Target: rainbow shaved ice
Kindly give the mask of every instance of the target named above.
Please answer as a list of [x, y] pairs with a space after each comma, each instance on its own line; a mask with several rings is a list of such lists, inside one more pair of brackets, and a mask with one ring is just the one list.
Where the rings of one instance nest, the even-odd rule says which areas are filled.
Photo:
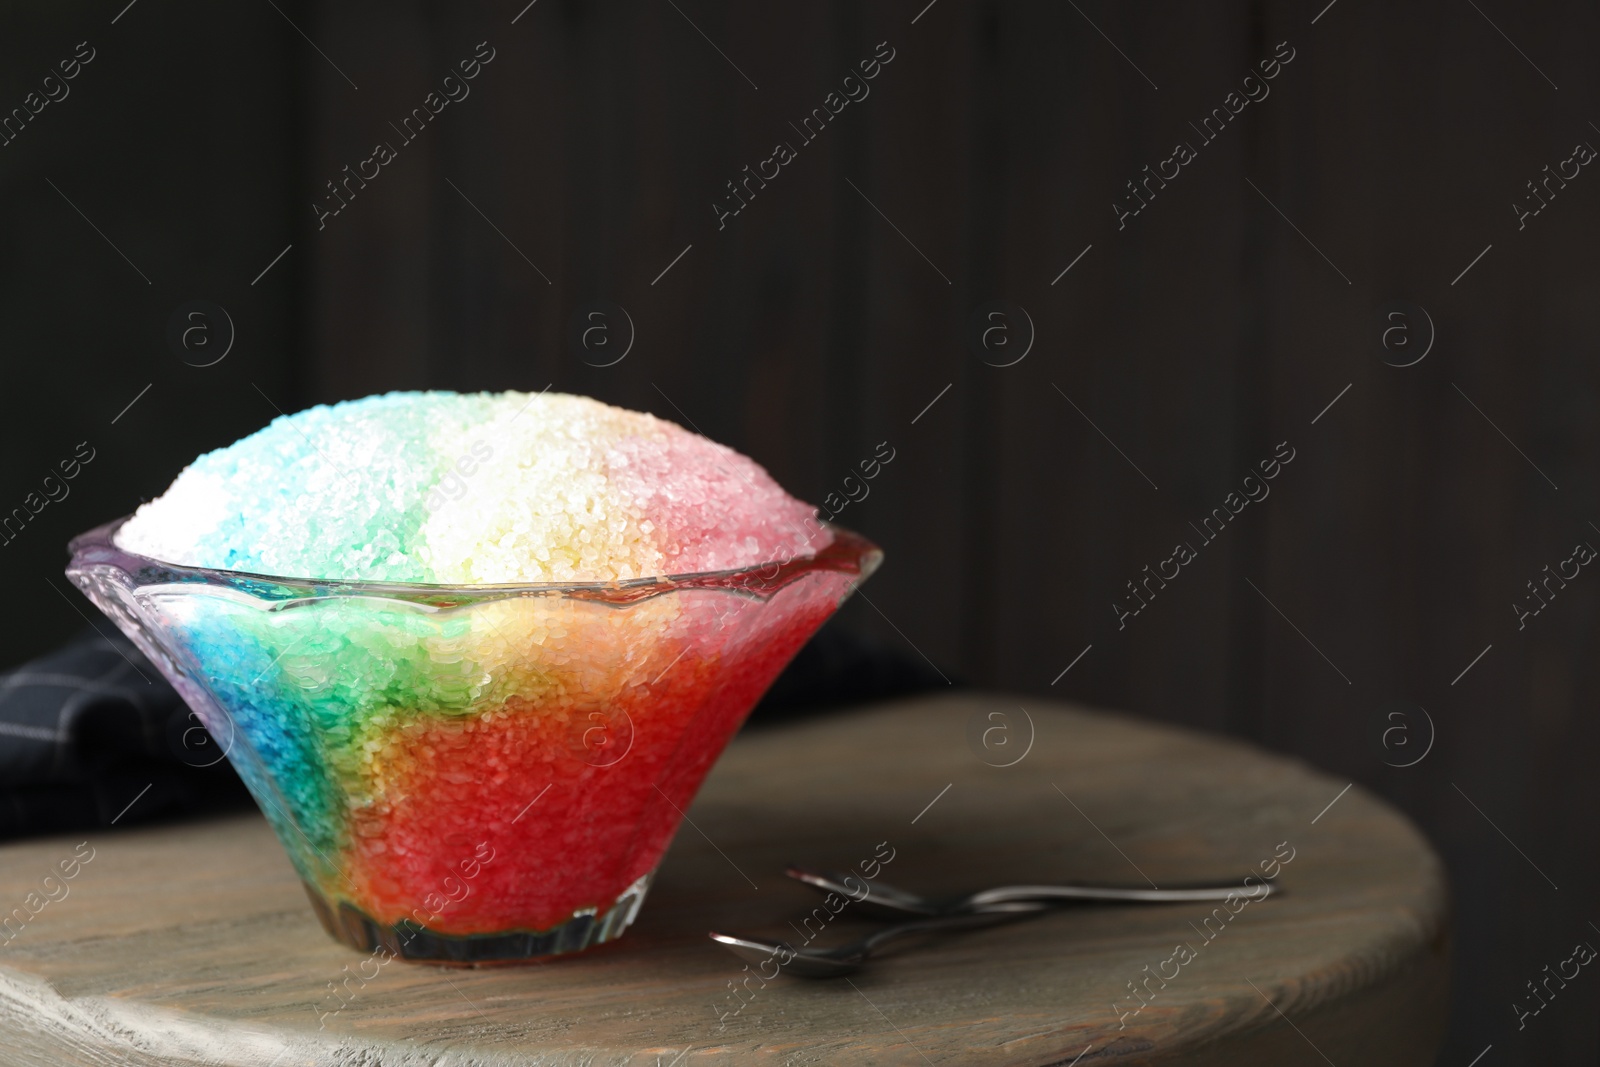
[[824, 547], [830, 535], [814, 521], [814, 509], [790, 497], [753, 460], [665, 420], [572, 395], [390, 393], [282, 417], [252, 436], [196, 459], [161, 497], [143, 506], [117, 535], [120, 547], [169, 562], [285, 576], [442, 584], [607, 581], [728, 569], [803, 555]]
[[879, 560], [878, 550], [856, 536], [824, 526], [749, 458], [663, 420], [572, 395], [397, 393], [300, 412], [196, 461], [130, 520], [80, 537], [68, 575], [162, 667], [225, 748], [282, 840], [329, 932], [355, 946], [413, 958], [475, 962], [568, 952], [618, 935], [636, 913], [654, 870], [711, 764], [782, 667]]

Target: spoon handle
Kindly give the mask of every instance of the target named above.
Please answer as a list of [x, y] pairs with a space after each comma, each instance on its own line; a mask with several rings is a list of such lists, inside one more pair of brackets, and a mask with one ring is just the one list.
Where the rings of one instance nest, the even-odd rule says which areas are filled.
[[863, 957], [887, 942], [901, 937], [923, 932], [995, 925], [1047, 911], [1049, 905], [1036, 901], [996, 902], [984, 910], [910, 921], [889, 926], [863, 938], [853, 948], [859, 950]]
[[963, 902], [966, 907], [979, 909], [998, 904], [1029, 901], [1033, 902], [1063, 900], [1134, 902], [1162, 902], [1223, 901], [1236, 895], [1253, 900], [1262, 899], [1279, 891], [1272, 883], [1263, 882], [1253, 888], [1237, 883], [1212, 886], [1164, 889], [1154, 888], [1120, 888], [1114, 887], [1023, 885], [999, 887], [973, 894]]

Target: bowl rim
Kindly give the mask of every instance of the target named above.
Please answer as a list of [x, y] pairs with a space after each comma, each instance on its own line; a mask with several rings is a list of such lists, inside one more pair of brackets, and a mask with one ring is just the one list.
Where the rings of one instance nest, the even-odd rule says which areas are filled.
[[367, 596], [414, 601], [442, 606], [476, 600], [531, 596], [563, 596], [625, 604], [682, 589], [718, 589], [767, 596], [810, 572], [827, 571], [859, 574], [861, 581], [871, 575], [883, 558], [882, 550], [862, 535], [825, 521], [817, 524], [832, 535], [830, 541], [812, 554], [762, 562], [739, 568], [608, 581], [484, 583], [429, 583], [307, 578], [173, 563], [129, 551], [116, 544], [115, 534], [132, 516], [126, 515], [73, 537], [68, 544], [68, 575], [108, 566], [126, 573], [139, 587], [201, 584], [236, 589], [270, 601], [340, 596]]

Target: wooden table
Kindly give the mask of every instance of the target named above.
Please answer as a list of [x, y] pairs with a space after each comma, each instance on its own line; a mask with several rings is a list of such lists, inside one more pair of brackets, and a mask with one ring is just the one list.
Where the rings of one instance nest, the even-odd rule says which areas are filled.
[[[1447, 892], [1438, 859], [1410, 823], [1359, 788], [1233, 742], [1029, 699], [965, 694], [889, 705], [742, 736], [720, 762], [691, 810], [636, 926], [617, 943], [552, 963], [474, 971], [389, 962], [335, 1015], [329, 988], [365, 959], [324, 935], [266, 824], [254, 815], [89, 836], [94, 857], [0, 949], [0, 1059], [9, 1064], [380, 1064], [407, 1065], [994, 1064], [1379, 1065], [1431, 1064], [1445, 1018], [1448, 949]], [[786, 863], [838, 868], [871, 858], [881, 841], [894, 851], [884, 881], [937, 892], [998, 883], [1079, 879], [1133, 884], [1238, 877], [1279, 857], [1282, 897], [1238, 904], [1217, 918], [1206, 905], [1086, 908], [907, 946], [845, 981], [747, 980], [740, 962], [705, 938], [708, 928], [785, 933], [820, 899], [781, 876]], [[0, 849], [0, 907], [17, 908], [82, 838], [22, 842]], [[872, 928], [843, 909], [817, 943]], [[994, 725], [1011, 729], [1009, 750], [968, 741]]]

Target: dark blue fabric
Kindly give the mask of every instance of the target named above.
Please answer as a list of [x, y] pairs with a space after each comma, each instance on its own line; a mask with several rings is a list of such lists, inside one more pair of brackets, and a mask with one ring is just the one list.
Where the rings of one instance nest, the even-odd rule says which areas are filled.
[[240, 783], [176, 692], [124, 637], [86, 631], [65, 646], [0, 677], [0, 837], [6, 838], [114, 825], [123, 826], [181, 812], [196, 812], [235, 806], [248, 800]]

